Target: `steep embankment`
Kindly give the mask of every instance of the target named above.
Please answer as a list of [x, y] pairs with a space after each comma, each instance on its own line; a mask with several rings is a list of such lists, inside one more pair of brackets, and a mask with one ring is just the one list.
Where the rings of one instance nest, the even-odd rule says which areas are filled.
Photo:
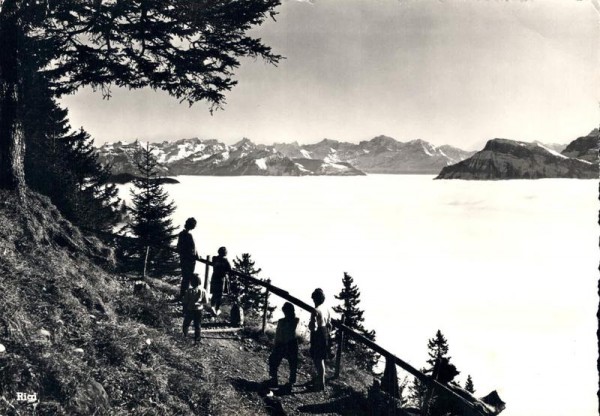
[[[2, 191], [0, 195], [0, 318], [1, 326], [0, 341], [7, 349], [0, 357], [0, 414], [29, 414], [35, 406], [39, 414], [104, 414], [109, 411], [115, 414], [147, 413], [152, 414], [183, 414], [203, 408], [210, 412], [210, 396], [201, 382], [202, 371], [177, 348], [165, 331], [170, 328], [170, 324], [161, 313], [165, 306], [165, 300], [154, 296], [144, 299], [134, 297], [130, 286], [119, 282], [116, 277], [101, 267], [111, 267], [112, 253], [97, 240], [83, 235], [62, 217], [46, 198], [28, 193], [21, 202], [12, 194]], [[29, 404], [18, 401], [20, 392], [37, 395], [38, 403]]]
[[[20, 200], [12, 193], [0, 190], [0, 360], [0, 414], [19, 415], [31, 414], [34, 410], [41, 415], [121, 415], [142, 414], [146, 415], [231, 414], [247, 415], [280, 413], [296, 414], [302, 410], [343, 412], [350, 408], [361, 414], [367, 414], [364, 392], [371, 379], [367, 374], [349, 370], [324, 393], [295, 394], [280, 398], [262, 397], [260, 381], [267, 379], [266, 362], [270, 347], [246, 333], [236, 338], [206, 337], [198, 348], [179, 334], [180, 318], [172, 315], [173, 305], [168, 302], [175, 289], [164, 283], [151, 282], [134, 296], [132, 284], [111, 272], [112, 252], [95, 239], [86, 236], [64, 219], [47, 198], [29, 193]], [[305, 344], [302, 349], [298, 383], [307, 381], [310, 365]], [[31, 403], [20, 401], [19, 393], [30, 395]], [[307, 392], [297, 388], [294, 393]]]

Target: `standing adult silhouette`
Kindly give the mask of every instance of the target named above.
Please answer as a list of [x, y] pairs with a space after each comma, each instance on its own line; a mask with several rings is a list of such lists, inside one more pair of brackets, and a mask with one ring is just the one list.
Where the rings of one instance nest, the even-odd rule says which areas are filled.
[[231, 271], [231, 266], [227, 258], [227, 251], [226, 247], [220, 247], [218, 250], [218, 256], [214, 256], [212, 259], [213, 263], [213, 273], [210, 284], [211, 300], [212, 312], [215, 317], [221, 313], [220, 308], [222, 301], [223, 293], [227, 280], [228, 275]]
[[200, 259], [196, 250], [193, 237], [190, 232], [192, 230], [196, 227], [197, 221], [192, 216], [185, 221], [184, 230], [181, 231], [178, 236], [177, 249], [178, 254], [179, 254], [182, 278], [180, 290], [180, 299], [182, 299], [184, 294], [189, 287], [191, 279], [194, 273], [196, 261]]
[[323, 290], [318, 288], [313, 291], [311, 297], [315, 306], [314, 311], [311, 315], [309, 324], [310, 334], [310, 347], [309, 351], [314, 363], [316, 372], [316, 376], [313, 382], [313, 387], [316, 391], [325, 390], [325, 360], [328, 356], [329, 346], [329, 332], [331, 328], [331, 318], [329, 309], [324, 305], [325, 297]]

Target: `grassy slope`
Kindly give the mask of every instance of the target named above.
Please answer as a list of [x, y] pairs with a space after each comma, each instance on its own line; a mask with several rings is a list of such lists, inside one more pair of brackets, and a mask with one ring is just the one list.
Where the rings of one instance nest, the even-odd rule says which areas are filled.
[[[0, 343], [6, 347], [6, 352], [0, 354], [0, 415], [30, 414], [35, 406], [37, 414], [98, 414], [123, 415], [136, 414], [155, 415], [186, 414], [237, 415], [315, 413], [360, 414], [367, 413], [363, 392], [372, 381], [370, 376], [350, 366], [339, 380], [334, 382], [325, 393], [311, 393], [296, 387], [294, 394], [277, 398], [263, 397], [259, 382], [267, 378], [266, 362], [270, 346], [268, 338], [256, 337], [249, 331], [234, 339], [206, 338], [198, 348], [179, 335], [180, 318], [173, 318], [168, 301], [172, 295], [167, 284], [154, 284], [142, 295], [134, 295], [132, 285], [110, 272], [111, 252], [95, 239], [83, 235], [60, 215], [47, 199], [35, 194], [27, 194], [20, 203], [13, 194], [0, 191]], [[298, 383], [307, 382], [310, 364], [303, 346]], [[16, 402], [17, 392], [36, 393], [40, 400], [36, 406]], [[288, 376], [282, 371], [281, 380]]]

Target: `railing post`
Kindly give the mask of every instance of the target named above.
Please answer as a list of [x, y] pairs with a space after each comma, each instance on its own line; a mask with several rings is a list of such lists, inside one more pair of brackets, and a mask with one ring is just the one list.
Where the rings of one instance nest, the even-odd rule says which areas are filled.
[[[341, 328], [338, 328], [337, 333], [337, 347], [336, 356], [335, 369], [334, 378], [339, 378], [340, 374], [341, 366], [341, 360], [343, 348], [344, 338], [344, 334]], [[343, 314], [340, 323], [344, 324], [345, 320], [345, 316]]]
[[210, 257], [208, 254], [206, 257], [205, 271], [204, 288], [204, 289], [208, 291], [209, 289], [209, 265]]
[[[264, 334], [266, 330], [266, 326], [268, 310], [269, 289], [267, 287], [265, 294], [263, 310], [262, 332]], [[267, 282], [270, 286], [271, 281], [270, 279], [267, 279]]]

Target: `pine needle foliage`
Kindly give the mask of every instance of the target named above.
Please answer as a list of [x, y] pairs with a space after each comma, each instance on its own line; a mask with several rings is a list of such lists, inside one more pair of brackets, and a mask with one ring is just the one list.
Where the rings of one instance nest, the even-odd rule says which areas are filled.
[[117, 187], [110, 182], [110, 168], [101, 165], [98, 160], [98, 155], [90, 135], [82, 129], [78, 131], [72, 131], [67, 118], [68, 114], [67, 110], [60, 107], [50, 95], [45, 85], [41, 81], [24, 89], [29, 98], [30, 105], [24, 115], [26, 121], [24, 129], [27, 151], [25, 159], [26, 180], [29, 187], [49, 197], [65, 217], [78, 226], [97, 231], [109, 232], [116, 223], [119, 217], [118, 210], [119, 201]]
[[240, 65], [243, 58], [263, 58], [266, 62], [277, 64], [281, 58], [259, 39], [250, 35], [251, 30], [276, 14], [275, 10], [281, 0], [246, 0], [242, 1], [220, 0], [138, 0], [124, 1], [76, 0], [42, 1], [0, 0], [0, 38], [2, 42], [0, 62], [0, 106], [2, 113], [0, 120], [0, 176], [0, 188], [16, 190], [25, 187], [24, 156], [26, 150], [23, 131], [25, 123], [24, 114], [30, 104], [22, 89], [40, 79], [48, 85], [53, 98], [73, 93], [85, 85], [100, 91], [105, 98], [110, 98], [112, 86], [136, 89], [146, 87], [163, 90], [180, 101], [192, 104], [199, 101], [207, 102], [211, 111], [222, 107], [225, 102], [225, 93], [235, 86], [234, 72]]
[[[239, 301], [239, 305], [244, 309], [245, 314], [253, 315], [259, 315], [263, 313], [265, 297], [265, 289], [261, 286], [250, 283], [243, 283], [237, 280], [234, 285], [236, 289]], [[233, 269], [241, 273], [257, 278], [262, 269], [258, 268], [255, 268], [255, 262], [249, 253], [243, 253], [240, 259], [237, 255], [233, 262]], [[275, 308], [268, 305], [267, 304], [268, 312], [269, 317]]]
[[[342, 288], [339, 294], [335, 295], [335, 299], [339, 300], [340, 304], [331, 308], [343, 317], [345, 325], [359, 332], [371, 341], [375, 341], [376, 335], [374, 330], [367, 330], [364, 326], [364, 311], [359, 307], [360, 301], [360, 291], [352, 278], [348, 273], [344, 273], [342, 281]], [[365, 368], [370, 370], [376, 363], [378, 358], [376, 354], [366, 347], [352, 339], [344, 339], [343, 350], [353, 353], [359, 363]]]
[[[426, 384], [415, 378], [410, 388], [409, 398], [412, 406], [419, 408], [422, 412], [428, 416], [458, 416], [456, 404], [454, 401], [446, 396], [438, 394], [435, 390], [430, 389]], [[441, 383], [448, 383], [453, 380], [455, 376], [459, 374], [456, 368], [450, 361], [448, 340], [439, 329], [433, 338], [429, 339], [427, 345], [429, 358], [427, 361], [428, 366], [421, 369], [421, 372], [428, 374]]]
[[432, 369], [436, 362], [442, 358], [451, 358], [448, 355], [449, 348], [447, 340], [440, 330], [438, 330], [433, 338], [428, 340], [428, 355], [430, 358], [426, 361], [431, 367]]
[[134, 180], [131, 192], [132, 200], [130, 229], [136, 240], [135, 247], [131, 257], [135, 269], [143, 273], [145, 264], [146, 275], [157, 277], [175, 274], [177, 266], [177, 260], [172, 244], [175, 237], [175, 228], [172, 224], [171, 216], [176, 208], [174, 203], [170, 201], [168, 194], [160, 184], [158, 173], [158, 163], [151, 150], [149, 143], [145, 147], [141, 147], [136, 155], [136, 164], [138, 171], [138, 177]]
[[468, 375], [467, 378], [465, 385], [465, 390], [469, 392], [470, 393], [474, 394], [475, 392], [474, 384], [472, 379], [471, 375]]

